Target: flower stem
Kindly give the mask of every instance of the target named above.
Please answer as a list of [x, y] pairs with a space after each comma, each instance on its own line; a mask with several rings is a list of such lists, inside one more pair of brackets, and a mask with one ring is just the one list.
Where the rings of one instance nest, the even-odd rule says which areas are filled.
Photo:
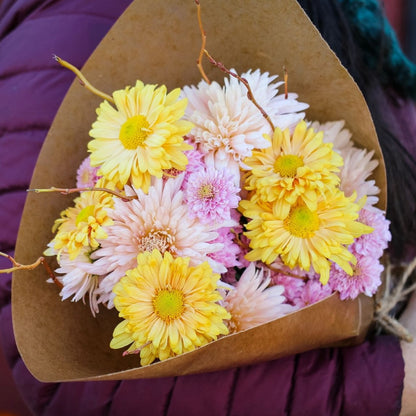
[[284, 73], [284, 78], [285, 94], [285, 99], [288, 99], [288, 73], [286, 67], [283, 67]]
[[11, 256], [5, 253], [0, 252], [0, 256], [7, 258], [13, 265], [13, 267], [6, 269], [0, 269], [0, 274], [11, 273], [18, 270], [33, 270], [41, 264], [44, 266], [49, 276], [58, 287], [61, 288], [63, 287], [62, 283], [58, 280], [49, 265], [46, 261], [44, 257], [39, 257], [34, 263], [27, 265], [23, 265], [19, 263]]
[[201, 39], [202, 39], [200, 52], [197, 61], [197, 66], [200, 72], [203, 79], [209, 84], [211, 83], [206, 74], [204, 70], [202, 65], [202, 61], [205, 49], [206, 43], [206, 34], [203, 28], [201, 14], [201, 8], [199, 0], [195, 0], [195, 2], [197, 6], [197, 10], [198, 22], [201, 35]]
[[58, 192], [64, 195], [75, 193], [89, 191], [87, 192], [96, 191], [106, 192], [120, 198], [125, 201], [128, 201], [139, 198], [136, 196], [128, 196], [124, 195], [119, 192], [112, 190], [108, 188], [90, 187], [80, 188], [62, 188], [50, 187], [52, 188], [41, 189], [35, 188], [37, 189], [28, 189], [27, 192], [43, 193]]
[[81, 71], [74, 66], [68, 62], [55, 55], [54, 54], [54, 59], [62, 66], [70, 70], [77, 76], [81, 83], [81, 85], [85, 86], [89, 91], [103, 99], [108, 101], [114, 104], [114, 99], [109, 95], [99, 90], [92, 85], [85, 77], [81, 72]]

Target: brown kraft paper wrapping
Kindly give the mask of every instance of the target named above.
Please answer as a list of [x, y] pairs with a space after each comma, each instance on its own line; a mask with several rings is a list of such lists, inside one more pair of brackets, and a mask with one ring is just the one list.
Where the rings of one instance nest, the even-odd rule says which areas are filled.
[[[282, 356], [325, 346], [356, 343], [363, 339], [371, 322], [373, 314], [373, 299], [362, 296], [353, 301], [340, 301], [337, 295], [282, 318], [237, 334], [226, 336], [192, 352], [141, 368], [138, 356], [121, 357], [121, 350], [111, 350], [109, 346], [113, 330], [120, 320], [115, 309], [110, 311], [102, 307], [97, 317], [93, 319], [88, 305], [61, 300], [58, 287], [45, 282], [48, 277], [42, 267], [30, 272], [15, 272], [12, 284], [12, 310], [16, 341], [24, 362], [35, 377], [44, 382], [144, 378], [161, 377], [219, 370], [274, 359]], [[289, 74], [289, 91], [298, 93], [299, 100], [311, 104], [306, 114], [309, 120], [327, 121], [344, 119], [357, 145], [374, 150], [380, 164], [374, 176], [381, 190], [379, 208], [385, 208], [386, 182], [383, 160], [371, 117], [361, 92], [295, 0], [264, 1], [250, 0], [210, 0], [202, 2], [202, 15], [209, 53], [230, 68], [234, 68], [239, 72], [257, 68], [282, 77], [285, 66]], [[148, 83], [166, 84], [168, 89], [197, 83], [201, 77], [195, 64], [201, 45], [194, 0], [136, 0], [119, 19], [91, 56], [82, 71], [97, 88], [108, 93], [135, 84], [136, 78]], [[82, 159], [87, 156], [88, 133], [100, 100], [75, 81], [63, 101], [44, 144], [32, 179], [31, 188], [74, 187], [75, 172]], [[72, 197], [55, 194], [30, 194], [27, 198], [17, 242], [16, 257], [21, 263], [30, 263], [40, 256], [52, 237], [51, 228], [59, 213], [71, 203]], [[205, 61], [204, 66], [210, 79], [221, 81], [225, 75]]]

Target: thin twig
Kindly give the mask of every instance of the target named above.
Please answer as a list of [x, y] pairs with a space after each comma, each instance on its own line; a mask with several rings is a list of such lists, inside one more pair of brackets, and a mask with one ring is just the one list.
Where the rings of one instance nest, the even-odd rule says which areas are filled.
[[86, 87], [89, 91], [98, 96], [114, 104], [114, 99], [109, 95], [99, 90], [92, 85], [85, 77], [81, 72], [81, 71], [74, 66], [68, 62], [55, 55], [52, 57], [62, 66], [70, 70], [77, 76], [81, 83], [81, 85]]
[[49, 276], [54, 282], [56, 284], [61, 288], [63, 287], [62, 283], [58, 280], [50, 267], [46, 261], [44, 257], [40, 257], [33, 263], [28, 265], [24, 265], [19, 263], [11, 256], [5, 253], [0, 252], [0, 256], [7, 258], [13, 265], [13, 267], [6, 269], [0, 269], [0, 274], [12, 273], [19, 270], [32, 270], [36, 268], [41, 264], [44, 266]]
[[224, 64], [215, 60], [208, 52], [205, 48], [204, 52], [211, 64], [217, 67], [222, 71], [227, 74], [237, 79], [244, 84], [247, 90], [247, 96], [249, 100], [253, 102], [253, 103], [259, 110], [265, 119], [266, 119], [274, 132], [275, 127], [269, 116], [261, 106], [257, 102], [254, 97], [253, 93], [249, 84], [246, 79], [233, 72], [226, 68]]
[[398, 269], [394, 267], [389, 263], [385, 266], [386, 289], [382, 297], [378, 302], [376, 306], [375, 320], [377, 321], [384, 330], [397, 336], [401, 339], [412, 343], [413, 338], [409, 331], [396, 319], [390, 315], [398, 303], [406, 299], [409, 294], [416, 290], [416, 283], [406, 288], [405, 288], [416, 267], [416, 258], [405, 267], [399, 267], [402, 272], [400, 277], [394, 289], [391, 290], [393, 279], [393, 272]]
[[197, 6], [197, 10], [198, 22], [201, 35], [201, 47], [199, 55], [197, 61], [197, 66], [202, 77], [209, 85], [211, 83], [204, 70], [202, 65], [202, 61], [206, 44], [206, 33], [203, 28], [201, 14], [201, 8], [199, 0], [195, 0], [196, 6]]
[[27, 192], [43, 193], [54, 192], [58, 192], [64, 195], [81, 192], [88, 192], [97, 191], [106, 192], [120, 198], [125, 201], [129, 201], [134, 199], [138, 199], [137, 195], [129, 196], [124, 195], [119, 192], [112, 190], [108, 188], [90, 187], [80, 188], [62, 188], [50, 187], [52, 188], [38, 189], [28, 189]]
[[286, 67], [283, 67], [284, 73], [284, 78], [285, 94], [285, 99], [288, 99], [288, 73]]
[[376, 319], [385, 327], [389, 328], [391, 332], [398, 336], [399, 338], [408, 342], [412, 342], [413, 341], [413, 337], [409, 331], [398, 321], [392, 317], [388, 315], [385, 315]]
[[268, 265], [264, 263], [263, 264], [272, 271], [274, 272], [283, 274], [290, 277], [299, 279], [304, 280], [304, 281], [308, 279], [306, 276], [300, 276], [293, 273], [287, 272], [287, 271], [277, 267], [273, 266], [272, 264]]
[[127, 350], [123, 352], [122, 356], [124, 357], [124, 356], [136, 354], [140, 353], [142, 349], [151, 344], [152, 342], [153, 341], [149, 341], [147, 342], [137, 349], [130, 351]]

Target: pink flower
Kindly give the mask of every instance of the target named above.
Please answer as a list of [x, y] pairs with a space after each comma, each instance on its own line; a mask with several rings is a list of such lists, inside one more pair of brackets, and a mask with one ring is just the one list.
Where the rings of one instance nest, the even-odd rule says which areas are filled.
[[197, 171], [189, 176], [187, 185], [184, 190], [185, 194], [185, 200], [189, 209], [189, 214], [193, 217], [197, 217], [202, 223], [221, 224], [225, 221], [231, 220], [231, 215], [230, 210], [237, 207], [240, 199], [238, 195], [239, 189], [234, 185], [233, 178], [224, 170], [217, 170], [210, 168]]
[[76, 186], [79, 188], [90, 187], [94, 187], [100, 176], [96, 175], [100, 167], [91, 167], [90, 162], [90, 158], [89, 156], [83, 160], [77, 171], [76, 181], [77, 180]]
[[296, 299], [300, 298], [305, 285], [305, 281], [300, 278], [291, 277], [281, 273], [277, 273], [272, 275], [271, 280], [274, 285], [281, 285], [285, 288], [284, 293], [288, 301], [288, 302], [294, 305]]
[[380, 258], [387, 247], [390, 240], [391, 242], [391, 235], [389, 228], [390, 221], [385, 218], [384, 212], [374, 207], [365, 207], [360, 210], [359, 217], [359, 221], [374, 228], [373, 232], [369, 234], [364, 234], [355, 240], [349, 249], [353, 252], [363, 256], [370, 256], [376, 259]]
[[308, 280], [304, 286], [303, 286], [299, 296], [293, 300], [296, 307], [302, 308], [309, 305], [313, 304], [331, 295], [333, 291], [329, 285], [323, 285], [317, 280]]
[[243, 265], [237, 260], [241, 250], [239, 246], [233, 242], [234, 234], [230, 231], [231, 229], [227, 227], [216, 230], [219, 236], [211, 243], [219, 243], [223, 245], [223, 247], [221, 250], [208, 254], [208, 256], [217, 262], [222, 264], [227, 268], [236, 267], [240, 267]]
[[334, 264], [331, 269], [328, 285], [334, 290], [340, 292], [340, 300], [350, 299], [354, 299], [361, 293], [363, 293], [370, 297], [375, 294], [381, 283], [380, 276], [384, 269], [377, 259], [370, 257], [362, 256], [355, 254], [357, 258], [357, 263], [354, 268], [354, 272], [352, 276], [350, 276], [338, 266]]

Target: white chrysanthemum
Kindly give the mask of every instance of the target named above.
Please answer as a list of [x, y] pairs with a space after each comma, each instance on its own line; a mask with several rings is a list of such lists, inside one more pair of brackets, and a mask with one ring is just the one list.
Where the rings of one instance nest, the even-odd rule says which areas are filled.
[[[247, 97], [247, 90], [243, 84], [232, 76], [230, 79], [226, 79], [223, 87], [215, 82], [208, 84], [204, 81], [199, 82], [198, 86], [184, 87], [183, 94], [188, 100], [185, 118], [193, 122], [195, 126], [192, 133], [201, 151], [206, 154], [206, 159], [217, 168], [226, 168], [237, 177], [239, 177], [239, 166], [245, 158], [250, 156], [254, 148], [261, 149], [270, 145], [263, 137], [263, 133], [272, 134], [271, 127], [258, 109]], [[297, 112], [306, 108], [307, 104], [297, 103], [295, 94], [290, 94], [286, 101], [283, 96], [276, 96], [278, 84], [273, 84], [275, 77], [255, 71], [243, 74], [251, 86], [255, 99], [259, 104], [269, 115], [275, 125], [284, 128], [292, 124], [296, 124], [305, 115]]]
[[[83, 247], [76, 259], [71, 260], [69, 253], [65, 251], [61, 251], [57, 258], [59, 262], [60, 267], [55, 270], [58, 281], [62, 283], [63, 287], [60, 293], [63, 301], [71, 297], [71, 301], [76, 302], [82, 299], [85, 304], [85, 297], [88, 296], [90, 309], [93, 315], [99, 312], [98, 305], [98, 295], [96, 290], [99, 282], [99, 276], [95, 275], [92, 269], [93, 265], [90, 257], [91, 247]], [[54, 255], [59, 253], [53, 249], [51, 242], [48, 249], [55, 251]]]
[[270, 281], [270, 276], [264, 276], [264, 269], [256, 269], [255, 263], [250, 263], [240, 278], [234, 289], [230, 290], [227, 294], [224, 300], [223, 305], [227, 311], [231, 314], [231, 319], [227, 322], [230, 332], [238, 332], [271, 321], [295, 310], [293, 306], [283, 303], [287, 300], [283, 295], [285, 288], [281, 285], [277, 285], [269, 287]]
[[378, 165], [378, 161], [373, 159], [374, 151], [368, 151], [365, 149], [359, 149], [355, 147], [350, 147], [341, 151], [341, 155], [344, 161], [344, 165], [342, 166], [339, 174], [341, 179], [340, 188], [345, 194], [348, 197], [352, 195], [354, 191], [357, 193], [357, 201], [361, 199], [363, 196], [367, 196], [366, 202], [366, 206], [375, 205], [378, 201], [378, 197], [376, 196], [380, 191], [374, 180], [367, 180], [372, 174], [374, 170]]
[[[280, 86], [284, 85], [284, 81], [274, 82], [278, 77], [277, 75], [270, 76], [268, 72], [262, 73], [258, 69], [254, 71], [250, 70], [240, 76], [248, 82], [253, 92], [254, 97], [258, 103], [270, 117], [274, 125], [282, 130], [288, 129], [293, 130], [300, 120], [304, 119], [305, 115], [302, 111], [308, 108], [308, 104], [297, 101], [298, 95], [294, 93], [288, 93], [287, 98], [284, 93], [278, 94]], [[244, 94], [247, 94], [247, 88], [240, 82], [239, 84]]]
[[183, 193], [180, 189], [183, 176], [165, 181], [161, 179], [155, 179], [147, 194], [140, 190], [136, 190], [126, 187], [126, 193], [130, 195], [137, 194], [138, 200], [124, 201], [118, 198], [114, 199], [114, 210], [109, 212], [114, 224], [106, 229], [108, 236], [105, 240], [101, 241], [101, 248], [93, 253], [95, 273], [104, 276], [99, 286], [100, 302], [107, 303], [109, 308], [113, 307], [113, 287], [127, 271], [137, 266], [137, 254], [144, 252], [152, 252], [155, 248], [161, 253], [169, 252], [175, 257], [190, 257], [190, 266], [195, 266], [207, 260], [216, 274], [226, 272], [225, 267], [212, 259], [207, 255], [223, 248], [221, 243], [211, 243], [218, 235], [210, 225], [202, 224], [199, 220], [188, 215], [188, 209], [183, 200]]
[[324, 133], [323, 140], [326, 143], [333, 143], [333, 150], [339, 153], [345, 149], [351, 148], [353, 145], [352, 139], [351, 141], [352, 133], [348, 129], [344, 128], [345, 124], [345, 120], [339, 120], [337, 121], [327, 122], [322, 124], [316, 121], [312, 122], [309, 127], [313, 128], [317, 132], [321, 131]]

